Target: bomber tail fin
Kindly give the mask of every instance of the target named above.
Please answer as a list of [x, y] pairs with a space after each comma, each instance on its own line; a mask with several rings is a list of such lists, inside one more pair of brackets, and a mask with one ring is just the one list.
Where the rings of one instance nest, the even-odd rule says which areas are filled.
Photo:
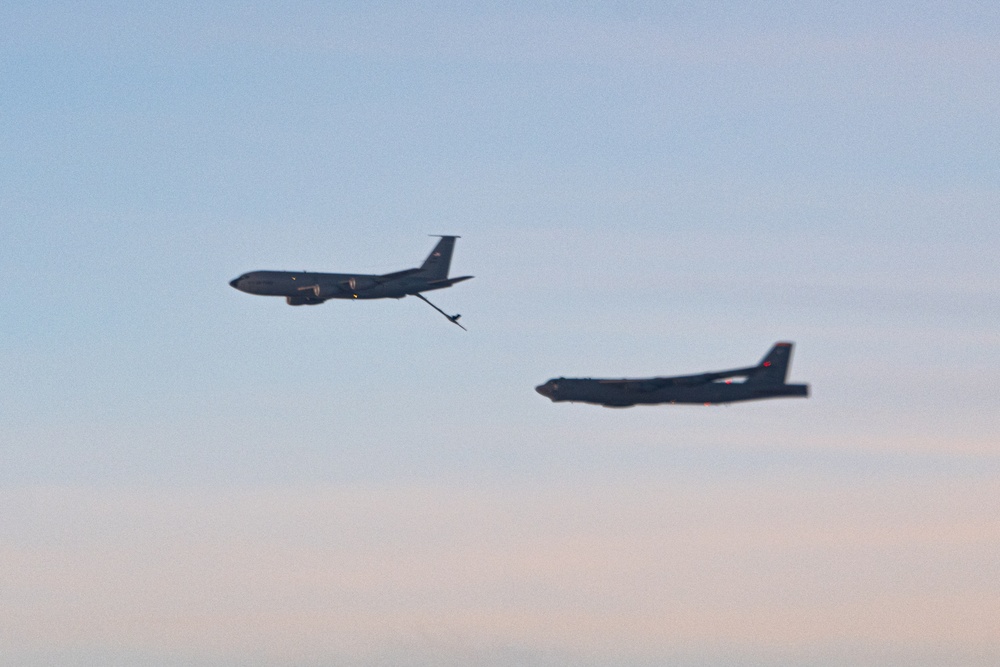
[[747, 377], [746, 384], [780, 385], [785, 384], [792, 353], [793, 343], [789, 342], [778, 342], [771, 349], [752, 373]]
[[421, 266], [420, 269], [429, 280], [442, 280], [447, 278], [450, 266], [451, 257], [454, 249], [455, 240], [460, 237], [454, 236], [441, 236], [440, 240]]

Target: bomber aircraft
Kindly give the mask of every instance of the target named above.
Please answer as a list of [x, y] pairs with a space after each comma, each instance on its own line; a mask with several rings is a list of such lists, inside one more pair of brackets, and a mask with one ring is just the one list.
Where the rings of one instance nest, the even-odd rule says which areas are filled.
[[[775, 344], [757, 366], [694, 375], [640, 379], [584, 379], [562, 378], [552, 379], [535, 388], [537, 392], [555, 402], [582, 402], [617, 408], [631, 407], [638, 404], [685, 403], [710, 405], [782, 397], [808, 397], [808, 384], [787, 384], [786, 379], [793, 343], [780, 342]], [[738, 383], [732, 380], [740, 377], [746, 378]]]
[[293, 306], [320, 304], [331, 299], [371, 299], [392, 298], [399, 299], [411, 295], [423, 300], [453, 323], [465, 330], [458, 321], [460, 315], [449, 315], [425, 298], [420, 292], [444, 289], [474, 276], [448, 277], [451, 258], [457, 236], [442, 235], [433, 250], [420, 267], [381, 275], [367, 274], [298, 272], [276, 271], [252, 271], [232, 280], [229, 284], [236, 289], [250, 294], [285, 297], [286, 303]]

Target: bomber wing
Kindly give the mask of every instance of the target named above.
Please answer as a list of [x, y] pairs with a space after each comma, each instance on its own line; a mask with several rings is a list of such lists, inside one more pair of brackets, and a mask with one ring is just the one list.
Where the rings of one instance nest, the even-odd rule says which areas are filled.
[[739, 369], [683, 376], [659, 377], [640, 379], [617, 379], [597, 380], [598, 384], [615, 386], [629, 392], [646, 393], [669, 387], [682, 387], [703, 385], [714, 381], [736, 377], [746, 377], [759, 367], [748, 367]]
[[668, 385], [662, 383], [669, 378], [649, 378], [647, 379], [611, 379], [595, 380], [598, 384], [622, 390], [628, 392], [635, 392], [642, 393], [654, 391]]

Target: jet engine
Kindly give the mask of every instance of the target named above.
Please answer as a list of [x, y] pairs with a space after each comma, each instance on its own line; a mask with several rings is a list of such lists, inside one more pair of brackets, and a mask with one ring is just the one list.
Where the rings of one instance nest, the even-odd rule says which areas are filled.
[[354, 293], [371, 289], [379, 284], [372, 277], [352, 277], [347, 280], [341, 282], [340, 287], [346, 291], [352, 292]]
[[322, 301], [311, 297], [299, 296], [286, 296], [286, 303], [291, 306], [312, 305], [317, 305], [323, 302]]

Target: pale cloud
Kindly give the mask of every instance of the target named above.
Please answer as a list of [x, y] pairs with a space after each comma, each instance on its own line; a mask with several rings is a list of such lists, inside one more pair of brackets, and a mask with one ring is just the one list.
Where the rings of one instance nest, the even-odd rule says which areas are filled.
[[995, 480], [899, 481], [873, 486], [788, 477], [779, 482], [563, 485], [552, 489], [456, 486], [214, 491], [142, 491], [53, 488], [6, 491], [0, 591], [9, 614], [2, 641], [13, 656], [35, 651], [176, 656], [289, 664], [313, 658], [373, 663], [397, 650], [484, 665], [491, 651], [515, 647], [537, 657], [557, 655], [630, 664], [677, 654], [708, 655], [724, 650], [741, 655], [824, 655], [861, 647], [862, 653], [943, 651], [944, 655], [1000, 657], [1000, 640], [994, 620], [1000, 616], [1000, 524], [992, 507], [1000, 487]]

